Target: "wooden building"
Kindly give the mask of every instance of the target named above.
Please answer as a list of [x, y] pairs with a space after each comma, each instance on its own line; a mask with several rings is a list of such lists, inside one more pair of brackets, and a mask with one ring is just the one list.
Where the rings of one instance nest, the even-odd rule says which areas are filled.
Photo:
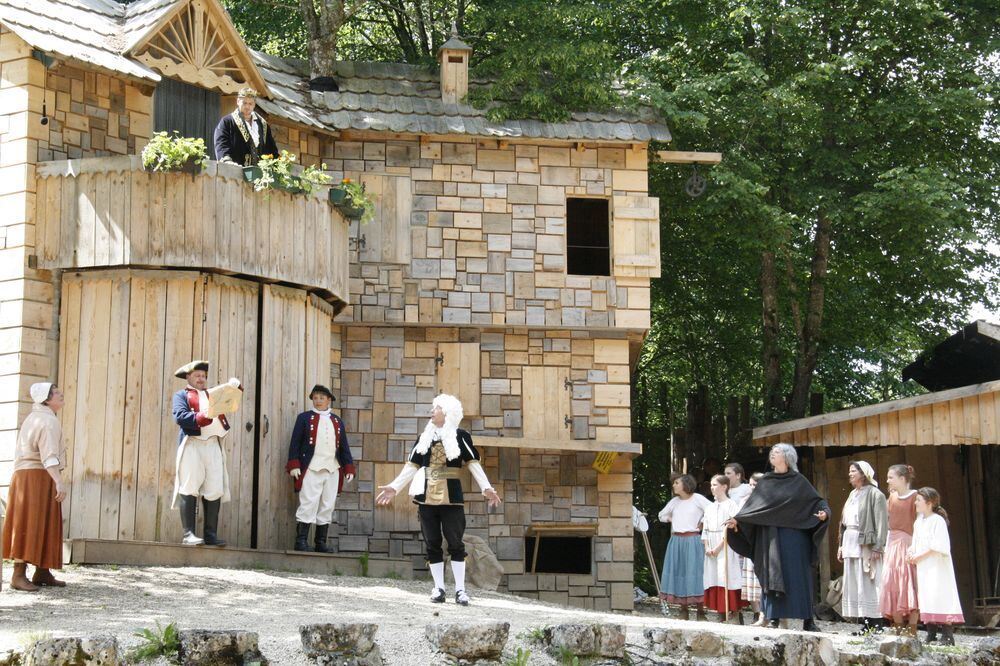
[[[640, 452], [630, 430], [630, 372], [649, 325], [650, 279], [660, 274], [658, 201], [647, 194], [648, 142], [669, 139], [669, 130], [651, 115], [580, 112], [561, 124], [524, 119], [496, 122], [467, 104], [469, 48], [455, 37], [440, 50], [441, 73], [401, 64], [339, 62], [336, 92], [310, 91], [305, 65], [248, 50], [217, 0], [143, 0], [126, 5], [106, 0], [0, 0], [0, 204], [4, 208], [0, 310], [0, 490], [9, 482], [17, 426], [30, 407], [26, 389], [35, 381], [54, 377], [68, 393], [62, 417], [69, 447], [71, 491], [64, 508], [67, 538], [177, 543], [181, 526], [170, 505], [177, 429], [168, 412], [169, 396], [182, 386], [171, 371], [194, 356], [211, 359], [211, 381], [238, 375], [248, 394], [227, 442], [234, 501], [222, 507], [221, 532], [236, 547], [281, 551], [293, 543], [295, 497], [283, 468], [294, 415], [307, 407], [306, 391], [317, 381], [333, 386], [359, 464], [357, 480], [338, 498], [337, 550], [412, 559], [414, 569], [425, 566], [414, 510], [403, 497], [390, 510], [373, 508], [374, 488], [393, 477], [429, 414], [430, 400], [440, 390], [457, 394], [504, 506], [490, 514], [481, 500], [468, 502], [468, 533], [486, 539], [504, 567], [506, 589], [547, 600], [600, 609], [632, 608], [631, 455]], [[325, 163], [332, 176], [360, 179], [377, 198], [377, 219], [361, 227], [349, 225], [320, 195], [260, 194], [242, 182], [239, 168], [213, 162], [199, 175], [146, 173], [136, 157], [155, 130], [207, 137], [242, 85], [253, 85], [279, 144], [308, 164]], [[605, 474], [592, 467], [599, 451], [621, 453]]]
[[[910, 464], [916, 471], [915, 487], [930, 486], [939, 490], [949, 515], [953, 555], [963, 609], [970, 624], [995, 624], [1000, 618], [1000, 534], [1000, 497], [995, 480], [1000, 471], [1000, 379], [995, 372], [1000, 366], [1000, 327], [978, 321], [926, 353], [905, 371], [912, 378], [941, 390], [909, 398], [834, 412], [753, 429], [753, 444], [764, 448], [780, 442], [794, 444], [803, 460], [802, 471], [813, 479], [820, 494], [828, 498], [837, 522], [851, 488], [847, 477], [851, 460], [865, 460], [873, 466], [883, 492], [888, 466], [899, 463]], [[822, 591], [828, 581], [841, 575], [834, 525], [827, 540], [828, 549], [821, 553]], [[971, 378], [982, 383], [950, 388]], [[977, 364], [969, 364], [969, 355], [979, 359]]]

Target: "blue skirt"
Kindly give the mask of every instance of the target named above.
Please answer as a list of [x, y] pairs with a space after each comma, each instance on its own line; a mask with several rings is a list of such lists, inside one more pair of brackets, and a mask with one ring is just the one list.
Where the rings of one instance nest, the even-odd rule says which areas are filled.
[[681, 536], [673, 533], [668, 543], [661, 578], [661, 598], [669, 602], [687, 605], [704, 603], [704, 592], [703, 568], [704, 564], [704, 548], [699, 535]]
[[810, 563], [812, 545], [810, 537], [807, 531], [791, 528], [778, 528], [778, 547], [786, 593], [765, 592], [762, 597], [762, 610], [768, 619], [813, 619], [814, 588], [813, 569]]

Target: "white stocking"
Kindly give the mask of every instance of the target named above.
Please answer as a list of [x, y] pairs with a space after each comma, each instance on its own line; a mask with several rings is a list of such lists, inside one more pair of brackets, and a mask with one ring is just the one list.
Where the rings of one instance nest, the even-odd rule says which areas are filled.
[[453, 560], [451, 562], [455, 583], [455, 588], [456, 592], [464, 590], [465, 586], [465, 562]]
[[442, 590], [445, 590], [444, 569], [444, 565], [443, 561], [438, 563], [431, 563], [429, 566], [433, 579], [435, 587]]

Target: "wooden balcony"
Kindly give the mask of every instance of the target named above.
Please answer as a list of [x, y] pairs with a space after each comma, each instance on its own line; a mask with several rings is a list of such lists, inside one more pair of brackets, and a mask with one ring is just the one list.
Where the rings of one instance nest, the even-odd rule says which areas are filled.
[[326, 191], [309, 196], [289, 194], [281, 191], [255, 192], [243, 179], [240, 167], [210, 161], [201, 174], [145, 172], [137, 155], [47, 162], [37, 166], [36, 247], [38, 268], [63, 269], [128, 266], [135, 267], [199, 269], [284, 283], [315, 291], [339, 308], [348, 302], [348, 223], [325, 199]]

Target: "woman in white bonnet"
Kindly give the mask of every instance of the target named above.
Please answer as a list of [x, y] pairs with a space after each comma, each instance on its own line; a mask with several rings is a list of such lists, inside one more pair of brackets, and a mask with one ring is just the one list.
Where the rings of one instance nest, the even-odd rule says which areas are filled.
[[[56, 413], [64, 406], [63, 392], [53, 383], [43, 382], [31, 386], [32, 410], [20, 426], [15, 448], [14, 471], [8, 493], [8, 508], [4, 526], [2, 546], [3, 556], [14, 560], [14, 570], [10, 585], [13, 589], [35, 593], [43, 586], [64, 587], [65, 583], [55, 578], [49, 569], [62, 569], [62, 526], [61, 503], [67, 494], [61, 475], [65, 462], [65, 453], [62, 443], [62, 429]], [[32, 579], [27, 579], [26, 570], [29, 563], [35, 567]]]
[[463, 542], [465, 527], [464, 499], [459, 471], [464, 465], [468, 468], [490, 506], [497, 506], [502, 502], [490, 483], [480, 463], [480, 456], [468, 432], [458, 427], [463, 417], [462, 403], [452, 395], [440, 394], [433, 400], [430, 420], [415, 444], [402, 471], [390, 484], [380, 487], [376, 502], [380, 505], [390, 504], [401, 489], [409, 482], [409, 492], [418, 508], [418, 514], [427, 551], [429, 566], [434, 582], [431, 601], [438, 604], [445, 601], [443, 541], [447, 539], [456, 589], [455, 600], [459, 605], [468, 605], [469, 598], [465, 590], [465, 548]]

